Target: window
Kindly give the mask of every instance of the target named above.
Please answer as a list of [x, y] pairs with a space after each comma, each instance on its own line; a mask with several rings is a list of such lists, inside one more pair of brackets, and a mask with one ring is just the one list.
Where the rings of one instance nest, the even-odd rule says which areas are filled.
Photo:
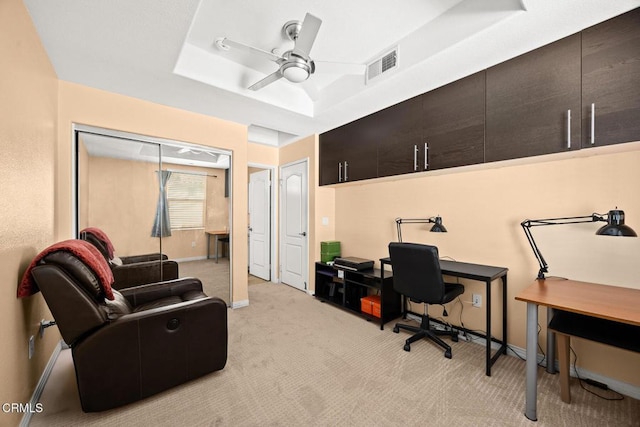
[[167, 184], [167, 196], [171, 229], [179, 229], [200, 228], [204, 228], [204, 219], [206, 179], [206, 175], [188, 174], [177, 172], [173, 172], [170, 177]]

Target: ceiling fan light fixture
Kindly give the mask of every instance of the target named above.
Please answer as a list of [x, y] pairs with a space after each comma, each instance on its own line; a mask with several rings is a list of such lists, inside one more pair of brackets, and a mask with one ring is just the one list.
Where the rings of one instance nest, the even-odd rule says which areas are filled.
[[283, 64], [281, 71], [283, 76], [288, 80], [294, 83], [299, 83], [304, 81], [308, 79], [310, 75], [310, 69], [308, 65], [304, 63], [296, 62], [291, 63], [287, 63]]

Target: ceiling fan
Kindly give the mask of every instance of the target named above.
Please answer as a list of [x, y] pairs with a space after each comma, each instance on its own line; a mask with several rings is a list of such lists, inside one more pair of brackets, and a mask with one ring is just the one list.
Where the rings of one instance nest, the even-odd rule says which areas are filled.
[[[219, 39], [216, 43], [221, 50], [236, 49], [260, 56], [276, 63], [279, 67], [276, 71], [250, 86], [248, 89], [256, 91], [284, 77], [287, 80], [293, 83], [303, 83], [316, 71], [316, 63], [321, 72], [340, 74], [364, 74], [365, 66], [361, 64], [355, 64], [315, 61], [309, 56], [322, 22], [319, 18], [307, 12], [303, 22], [295, 20], [286, 22], [283, 27], [283, 32], [290, 40], [294, 41], [294, 47], [280, 55], [225, 38]], [[305, 84], [305, 88], [311, 97], [315, 97], [315, 88]]]

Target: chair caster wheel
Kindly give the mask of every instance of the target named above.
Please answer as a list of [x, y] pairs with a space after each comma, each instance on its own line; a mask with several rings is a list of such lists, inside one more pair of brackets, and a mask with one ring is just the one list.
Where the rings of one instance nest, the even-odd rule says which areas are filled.
[[410, 350], [410, 346], [409, 344], [405, 344], [403, 348], [405, 349], [403, 350], [409, 352]]
[[446, 350], [444, 354], [445, 357], [449, 359], [453, 358], [452, 357], [452, 353], [451, 350]]
[[451, 336], [453, 342], [458, 342], [459, 340], [459, 338], [457, 332]]
[[399, 333], [399, 329], [397, 326], [393, 328], [393, 332], [395, 333]]

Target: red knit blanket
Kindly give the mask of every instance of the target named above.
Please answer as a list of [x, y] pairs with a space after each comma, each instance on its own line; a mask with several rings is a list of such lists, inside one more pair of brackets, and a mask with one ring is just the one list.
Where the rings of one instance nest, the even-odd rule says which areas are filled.
[[100, 229], [95, 227], [88, 227], [84, 229], [79, 233], [86, 233], [91, 234], [99, 240], [106, 246], [108, 253], [109, 259], [114, 259], [114, 247], [112, 243], [106, 233]]
[[77, 257], [87, 265], [94, 273], [100, 282], [106, 298], [110, 300], [115, 299], [111, 287], [114, 281], [113, 274], [106, 261], [97, 248], [90, 243], [82, 240], [76, 240], [72, 239], [59, 242], [52, 245], [40, 252], [32, 261], [26, 270], [18, 287], [17, 296], [19, 298], [27, 297], [39, 292], [37, 285], [30, 271], [47, 255], [57, 251], [66, 251], [71, 253]]

